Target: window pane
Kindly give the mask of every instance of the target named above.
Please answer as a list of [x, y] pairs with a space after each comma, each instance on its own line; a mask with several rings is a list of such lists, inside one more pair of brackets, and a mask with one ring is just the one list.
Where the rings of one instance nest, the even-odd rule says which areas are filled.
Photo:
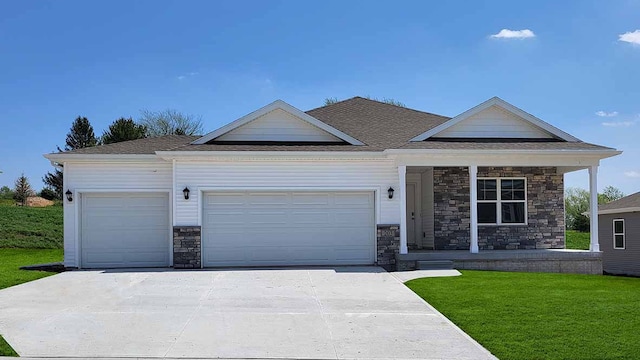
[[495, 190], [485, 190], [484, 193], [485, 200], [496, 200], [497, 198], [497, 191]]
[[522, 179], [515, 179], [517, 180], [512, 180], [513, 184], [513, 189], [525, 190], [524, 183], [526, 182]]
[[525, 200], [525, 191], [523, 190], [514, 190], [513, 193], [513, 200]]
[[501, 192], [501, 200], [512, 200], [514, 199], [513, 192], [512, 190], [506, 190], [503, 188]]
[[478, 200], [496, 200], [496, 180], [477, 179], [478, 193]]
[[614, 247], [617, 248], [624, 248], [624, 235], [615, 235], [615, 242]]
[[623, 233], [624, 231], [624, 222], [620, 220], [614, 220], [614, 232], [617, 233]]
[[501, 180], [501, 188], [504, 190], [511, 190], [513, 187], [513, 180], [507, 179], [505, 180]]
[[478, 223], [486, 223], [493, 224], [497, 222], [496, 203], [478, 203]]
[[524, 208], [524, 203], [519, 202], [517, 203], [502, 203], [501, 209], [502, 213], [502, 223], [525, 223]]

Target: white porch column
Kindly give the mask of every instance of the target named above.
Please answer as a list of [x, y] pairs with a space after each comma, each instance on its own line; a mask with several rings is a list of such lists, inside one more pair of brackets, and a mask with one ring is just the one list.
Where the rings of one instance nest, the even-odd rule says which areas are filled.
[[597, 181], [597, 177], [598, 165], [592, 165], [589, 169], [590, 198], [590, 209], [589, 213], [590, 217], [590, 252], [598, 252], [600, 251], [598, 239], [598, 202]]
[[399, 188], [400, 206], [400, 248], [399, 250], [400, 254], [408, 254], [407, 239], [407, 216], [406, 209], [407, 203], [406, 196], [406, 165], [399, 165], [398, 168]]
[[469, 168], [470, 194], [470, 253], [479, 253], [478, 238], [478, 225], [477, 202], [477, 165], [470, 165]]

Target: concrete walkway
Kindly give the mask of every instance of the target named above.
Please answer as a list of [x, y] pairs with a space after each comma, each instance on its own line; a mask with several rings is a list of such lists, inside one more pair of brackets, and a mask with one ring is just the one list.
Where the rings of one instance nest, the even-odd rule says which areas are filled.
[[186, 358], [355, 359], [491, 359], [495, 358], [406, 287], [394, 276], [377, 267], [340, 267], [327, 269], [224, 270], [186, 271], [163, 270], [133, 271], [81, 271], [67, 272], [0, 291], [0, 332], [22, 357], [69, 357]]

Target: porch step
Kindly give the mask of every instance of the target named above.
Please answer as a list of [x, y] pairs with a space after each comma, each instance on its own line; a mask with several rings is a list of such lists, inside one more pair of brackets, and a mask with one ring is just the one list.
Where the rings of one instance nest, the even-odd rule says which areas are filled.
[[423, 260], [421, 261], [416, 261], [416, 269], [421, 270], [434, 270], [449, 269], [453, 269], [453, 261], [447, 260]]

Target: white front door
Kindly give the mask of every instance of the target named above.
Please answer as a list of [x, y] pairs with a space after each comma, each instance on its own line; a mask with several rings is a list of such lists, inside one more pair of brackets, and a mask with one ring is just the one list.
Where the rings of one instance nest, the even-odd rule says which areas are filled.
[[167, 193], [82, 193], [81, 198], [81, 266], [85, 268], [159, 267], [169, 266], [169, 235], [170, 227], [169, 198]]
[[203, 265], [207, 267], [226, 266], [313, 265], [340, 265], [373, 264], [375, 254], [375, 240], [374, 197], [372, 192], [335, 191], [331, 192], [289, 191], [270, 191], [266, 192], [248, 191], [232, 192], [213, 192], [204, 194], [202, 239]]

